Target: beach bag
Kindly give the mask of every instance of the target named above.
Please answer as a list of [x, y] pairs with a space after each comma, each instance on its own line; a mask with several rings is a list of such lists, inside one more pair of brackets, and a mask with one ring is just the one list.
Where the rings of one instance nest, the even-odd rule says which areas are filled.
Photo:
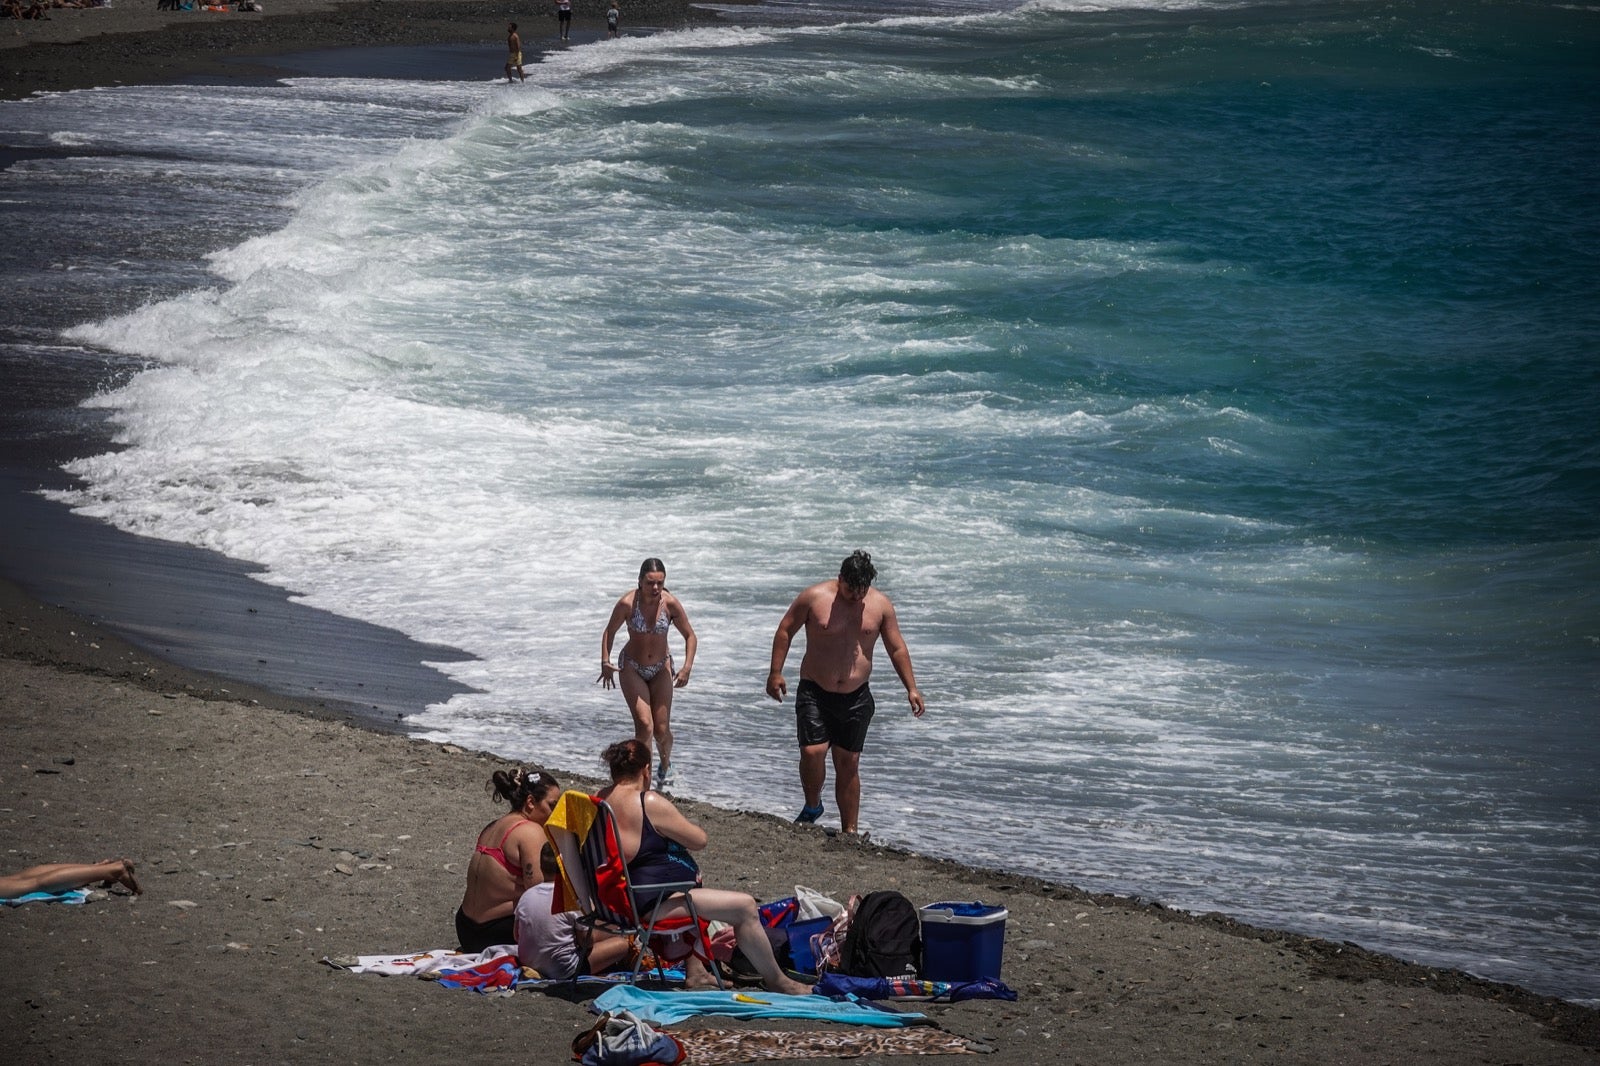
[[573, 1059], [587, 1066], [638, 1066], [645, 1063], [657, 1063], [674, 1066], [684, 1060], [686, 1053], [677, 1039], [654, 1028], [628, 1010], [615, 1013], [604, 1013], [591, 1029], [579, 1035], [572, 1043]]
[[922, 960], [922, 944], [920, 934], [920, 918], [916, 909], [902, 893], [892, 890], [869, 893], [855, 909], [840, 951], [839, 972], [854, 977], [917, 977], [920, 971]]
[[[781, 899], [758, 906], [758, 916], [775, 958], [781, 968], [788, 969], [793, 965], [788, 932], [798, 910], [798, 901], [795, 896]], [[729, 962], [729, 968], [735, 980], [742, 982], [755, 982], [761, 979], [760, 972], [740, 948], [735, 947]]]

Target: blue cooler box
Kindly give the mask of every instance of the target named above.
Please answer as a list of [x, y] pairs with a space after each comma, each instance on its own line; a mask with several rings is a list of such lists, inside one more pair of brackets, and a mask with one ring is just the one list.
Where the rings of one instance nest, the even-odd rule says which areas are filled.
[[811, 946], [811, 937], [815, 934], [827, 931], [832, 926], [832, 917], [823, 916], [818, 918], [792, 922], [787, 929], [789, 946], [793, 969], [799, 973], [814, 974], [818, 971]]
[[936, 902], [920, 909], [921, 934], [923, 942], [922, 978], [931, 981], [958, 982], [977, 980], [986, 977], [1000, 979], [1005, 925], [1009, 912], [1003, 907], [985, 905], [979, 902]]

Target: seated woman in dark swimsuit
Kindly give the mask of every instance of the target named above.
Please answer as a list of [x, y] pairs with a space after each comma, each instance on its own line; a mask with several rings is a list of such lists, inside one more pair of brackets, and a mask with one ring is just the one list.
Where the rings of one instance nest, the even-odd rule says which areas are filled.
[[511, 810], [481, 830], [467, 870], [465, 896], [455, 915], [456, 930], [462, 952], [475, 953], [494, 945], [515, 944], [514, 908], [523, 891], [543, 881], [539, 860], [540, 850], [548, 842], [543, 827], [561, 791], [556, 779], [540, 771], [519, 769], [495, 771], [488, 788], [510, 804]]
[[[636, 738], [608, 746], [602, 757], [610, 769], [612, 785], [601, 793], [612, 809], [630, 879], [645, 882], [698, 880], [698, 868], [689, 852], [702, 850], [708, 841], [705, 831], [686, 818], [667, 797], [651, 789], [651, 751]], [[760, 919], [754, 898], [742, 892], [696, 887], [691, 893], [701, 918], [726, 922], [734, 927], [740, 948], [761, 973], [764, 985], [772, 992], [803, 995], [812, 989], [786, 976], [777, 962]], [[670, 897], [655, 904], [658, 917], [684, 916], [689, 912], [681, 897]], [[649, 906], [649, 901], [640, 899], [641, 906]]]

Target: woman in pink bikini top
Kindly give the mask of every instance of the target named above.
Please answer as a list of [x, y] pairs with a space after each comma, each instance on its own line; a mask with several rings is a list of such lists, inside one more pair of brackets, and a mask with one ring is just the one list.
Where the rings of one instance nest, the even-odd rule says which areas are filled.
[[520, 769], [495, 771], [488, 788], [511, 805], [511, 810], [481, 830], [467, 869], [465, 896], [455, 915], [455, 926], [461, 950], [471, 954], [499, 944], [515, 944], [514, 907], [524, 891], [543, 880], [539, 859], [540, 848], [548, 841], [543, 827], [561, 791], [556, 779], [541, 771]]

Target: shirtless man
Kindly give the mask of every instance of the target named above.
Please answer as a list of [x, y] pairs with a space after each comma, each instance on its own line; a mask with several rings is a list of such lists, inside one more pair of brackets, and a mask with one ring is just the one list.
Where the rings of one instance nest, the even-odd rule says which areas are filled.
[[904, 688], [914, 716], [922, 717], [926, 706], [916, 685], [909, 651], [901, 634], [894, 607], [886, 596], [870, 586], [877, 573], [867, 552], [857, 550], [843, 562], [838, 578], [813, 585], [796, 597], [779, 624], [774, 637], [766, 692], [780, 703], [787, 692], [783, 669], [793, 637], [804, 627], [806, 643], [795, 701], [800, 758], [799, 773], [805, 799], [796, 823], [813, 824], [824, 812], [820, 795], [826, 776], [826, 757], [831, 750], [835, 776], [835, 797], [843, 833], [856, 835], [860, 803], [859, 758], [875, 705], [868, 684], [879, 636]]
[[513, 82], [512, 76], [514, 72], [520, 80], [525, 81], [525, 75], [523, 69], [522, 49], [517, 24], [513, 22], [508, 24], [508, 58], [505, 68], [508, 84]]

